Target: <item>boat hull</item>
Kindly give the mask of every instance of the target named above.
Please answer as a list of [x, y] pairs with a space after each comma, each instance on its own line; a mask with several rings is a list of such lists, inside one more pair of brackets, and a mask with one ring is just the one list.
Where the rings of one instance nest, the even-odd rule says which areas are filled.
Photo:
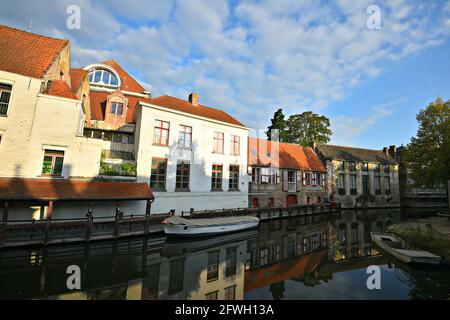
[[[424, 264], [439, 265], [442, 259], [438, 256], [430, 253], [426, 251], [407, 250], [394, 247], [401, 244], [401, 240], [396, 237], [391, 235], [379, 234], [372, 234], [371, 237], [372, 241], [381, 249], [388, 254], [392, 256], [400, 261], [404, 263], [417, 263]], [[385, 243], [387, 238], [392, 245]]]
[[257, 227], [259, 223], [259, 220], [255, 220], [255, 221], [240, 223], [224, 225], [200, 226], [182, 225], [164, 224], [164, 230], [165, 234], [169, 236], [193, 237], [200, 236], [208, 236], [226, 233], [236, 232], [238, 231], [250, 229]]

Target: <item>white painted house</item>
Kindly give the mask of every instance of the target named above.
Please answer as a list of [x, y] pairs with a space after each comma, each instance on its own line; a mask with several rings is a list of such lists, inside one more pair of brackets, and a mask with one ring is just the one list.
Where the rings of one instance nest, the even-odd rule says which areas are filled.
[[248, 129], [241, 123], [223, 111], [198, 104], [199, 95], [192, 93], [187, 100], [164, 96], [149, 100], [141, 100], [135, 112], [136, 131], [135, 148], [138, 180], [149, 182], [156, 199], [152, 206], [152, 213], [164, 213], [173, 210], [180, 215], [181, 211], [218, 209], [227, 208], [248, 207], [247, 143], [248, 139]]

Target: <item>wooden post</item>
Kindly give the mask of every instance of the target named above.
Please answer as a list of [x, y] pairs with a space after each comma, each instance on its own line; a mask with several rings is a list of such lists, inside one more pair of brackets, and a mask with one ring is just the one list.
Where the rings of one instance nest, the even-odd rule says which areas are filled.
[[3, 220], [1, 220], [5, 223], [7, 223], [8, 219], [8, 215], [9, 203], [8, 201], [5, 201], [3, 205]]
[[120, 204], [117, 200], [116, 204], [115, 219], [114, 233], [114, 237], [117, 238], [119, 233], [120, 215], [119, 217], [120, 211]]
[[147, 200], [146, 207], [145, 220], [144, 233], [147, 237], [149, 231], [150, 223], [150, 219], [151, 205], [152, 201], [150, 198], [149, 200]]
[[194, 214], [194, 208], [190, 208], [190, 216], [191, 218]]
[[44, 245], [46, 246], [48, 244], [50, 236], [50, 222], [48, 219], [45, 224], [45, 228], [44, 241]]
[[92, 207], [92, 203], [90, 201], [89, 206], [89, 207], [87, 215], [86, 234], [86, 241], [89, 241], [92, 233], [93, 219], [92, 211], [93, 211]]
[[47, 210], [46, 220], [51, 220], [52, 218], [54, 206], [54, 201], [49, 201], [48, 205]]

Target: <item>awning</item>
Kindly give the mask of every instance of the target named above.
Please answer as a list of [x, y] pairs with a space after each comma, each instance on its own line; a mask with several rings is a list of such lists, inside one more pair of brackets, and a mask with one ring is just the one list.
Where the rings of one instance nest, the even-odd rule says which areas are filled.
[[55, 201], [62, 200], [78, 201], [95, 200], [99, 201], [114, 200], [149, 200], [154, 198], [148, 183], [99, 181], [51, 179], [33, 179], [11, 178], [0, 178], [0, 200], [6, 201], [27, 200]]

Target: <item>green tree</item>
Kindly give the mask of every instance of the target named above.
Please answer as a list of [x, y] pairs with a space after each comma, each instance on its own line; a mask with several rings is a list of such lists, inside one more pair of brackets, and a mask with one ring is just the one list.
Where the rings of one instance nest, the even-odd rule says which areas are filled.
[[280, 300], [284, 298], [285, 286], [285, 285], [284, 281], [280, 281], [282, 282], [272, 283], [270, 286], [269, 290], [272, 294], [273, 299], [276, 300]]
[[283, 142], [287, 142], [286, 139], [286, 122], [284, 114], [282, 109], [278, 109], [274, 114], [273, 118], [271, 120], [271, 124], [268, 128], [268, 130], [266, 133], [269, 141], [270, 139], [271, 141], [271, 130], [275, 130], [274, 129], [278, 130], [279, 137], [279, 141]]
[[440, 97], [437, 100], [429, 104], [427, 108], [420, 110], [416, 117], [419, 124], [419, 128], [417, 132], [417, 136], [412, 138], [405, 151], [404, 160], [406, 164], [411, 170], [411, 176], [417, 186], [434, 187], [447, 183], [447, 179], [450, 179], [450, 100], [445, 102]]
[[327, 117], [316, 114], [310, 111], [299, 114], [291, 115], [286, 122], [287, 132], [286, 142], [294, 143], [306, 146], [311, 146], [315, 143], [329, 143], [332, 132], [330, 129], [330, 121]]

